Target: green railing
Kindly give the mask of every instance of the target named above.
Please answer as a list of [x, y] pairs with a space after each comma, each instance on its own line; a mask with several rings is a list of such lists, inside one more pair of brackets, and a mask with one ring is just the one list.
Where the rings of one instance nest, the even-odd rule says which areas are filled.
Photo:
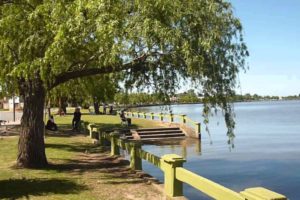
[[168, 122], [173, 123], [177, 120], [178, 123], [185, 125], [194, 129], [195, 133], [195, 137], [199, 137], [199, 136], [201, 133], [201, 124], [191, 119], [185, 115], [166, 114], [160, 113], [154, 113], [136, 112], [125, 112], [126, 117], [131, 117], [147, 119], [152, 120], [157, 120], [163, 122]]
[[249, 188], [240, 192], [236, 192], [212, 181], [183, 168], [183, 164], [186, 160], [182, 157], [175, 154], [168, 154], [160, 157], [143, 150], [140, 143], [132, 142], [121, 139], [119, 131], [112, 132], [99, 129], [94, 125], [83, 123], [84, 129], [89, 131], [90, 137], [98, 140], [99, 145], [103, 145], [105, 140], [109, 140], [111, 143], [111, 155], [116, 156], [120, 156], [120, 148], [128, 151], [130, 156], [130, 167], [134, 170], [142, 170], [142, 159], [146, 160], [163, 171], [164, 175], [164, 191], [168, 197], [172, 197], [183, 196], [183, 183], [188, 184], [198, 190], [215, 199], [224, 200], [287, 200], [287, 198], [282, 195], [261, 187]]

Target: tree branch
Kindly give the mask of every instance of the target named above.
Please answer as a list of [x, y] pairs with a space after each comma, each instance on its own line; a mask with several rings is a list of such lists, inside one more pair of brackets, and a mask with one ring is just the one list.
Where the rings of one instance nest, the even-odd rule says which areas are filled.
[[69, 72], [65, 72], [55, 76], [54, 80], [55, 81], [50, 84], [48, 88], [51, 89], [55, 87], [72, 79], [88, 76], [100, 74], [112, 73], [113, 72], [118, 72], [129, 69], [132, 69], [136, 70], [142, 67], [143, 63], [144, 65], [148, 55], [144, 54], [138, 58], [134, 59], [132, 62], [117, 66], [107, 66], [100, 68], [85, 68]]
[[15, 50], [8, 45], [7, 44], [7, 48], [11, 51], [12, 55], [13, 56], [16, 63], [17, 64], [19, 64], [20, 63], [18, 55]]

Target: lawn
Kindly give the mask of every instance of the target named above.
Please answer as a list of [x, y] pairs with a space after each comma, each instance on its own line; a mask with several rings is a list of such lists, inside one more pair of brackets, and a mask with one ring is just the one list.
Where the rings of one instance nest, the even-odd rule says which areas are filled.
[[[56, 116], [55, 119], [60, 129], [59, 133], [49, 133], [45, 138], [46, 148], [46, 152], [49, 164], [47, 168], [38, 170], [30, 169], [18, 169], [14, 167], [17, 154], [17, 150], [18, 136], [4, 136], [0, 138], [0, 174], [0, 199], [50, 199], [70, 199], [74, 200], [85, 199], [91, 200], [96, 199], [117, 199], [162, 199], [162, 195], [156, 188], [149, 184], [145, 178], [140, 178], [138, 174], [130, 170], [128, 166], [129, 162], [119, 157], [111, 157], [107, 148], [96, 146], [91, 143], [91, 139], [84, 135], [75, 134], [69, 131], [72, 115]], [[83, 115], [81, 119], [96, 123], [100, 126], [106, 127], [120, 126], [120, 119], [116, 116], [109, 116], [103, 115], [99, 116], [93, 115]], [[153, 122], [140, 119], [133, 119], [134, 126], [139, 127], [157, 126]]]
[[[105, 127], [122, 127], [120, 117], [117, 115], [92, 115], [85, 113], [83, 113], [81, 118], [83, 121], [87, 121], [99, 125], [97, 126], [102, 128]], [[157, 127], [161, 126], [159, 122], [157, 121], [153, 121], [145, 119], [142, 119], [132, 118], [132, 128], [136, 128], [138, 127], [142, 128], [151, 127]], [[64, 116], [60, 116], [58, 115], [54, 116], [55, 120], [55, 122], [59, 125], [69, 125], [71, 126], [73, 116], [72, 114], [68, 114]]]

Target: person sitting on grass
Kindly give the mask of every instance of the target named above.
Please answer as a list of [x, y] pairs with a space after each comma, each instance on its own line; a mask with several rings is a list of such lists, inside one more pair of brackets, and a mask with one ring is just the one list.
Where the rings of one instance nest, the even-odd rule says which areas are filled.
[[55, 131], [59, 130], [58, 129], [56, 124], [55, 124], [53, 115], [52, 114], [49, 118], [49, 120], [48, 120], [45, 128], [48, 130]]
[[130, 118], [126, 118], [125, 114], [125, 110], [123, 108], [120, 113], [121, 123], [126, 125], [129, 126], [131, 125], [131, 119]]
[[81, 115], [80, 108], [76, 108], [74, 113], [73, 116], [72, 125], [73, 129], [71, 130], [75, 130], [79, 131], [79, 127], [81, 119]]

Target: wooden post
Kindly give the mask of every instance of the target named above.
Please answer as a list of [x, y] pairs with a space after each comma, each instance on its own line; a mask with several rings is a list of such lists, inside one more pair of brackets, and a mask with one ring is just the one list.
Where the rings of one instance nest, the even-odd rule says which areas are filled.
[[160, 121], [163, 121], [163, 113], [160, 113]]
[[151, 113], [151, 120], [154, 120], [154, 113]]
[[173, 114], [170, 114], [170, 122], [174, 122], [174, 118]]
[[94, 139], [99, 139], [97, 138], [98, 136], [98, 129], [94, 127], [93, 126], [91, 133], [91, 138]]
[[182, 120], [182, 123], [185, 124], [186, 122], [186, 117], [185, 119], [186, 115], [180, 115]]
[[99, 130], [98, 135], [99, 140], [99, 144], [100, 146], [104, 146], [104, 139], [103, 134], [104, 134], [102, 130]]
[[184, 162], [186, 161], [184, 158], [178, 155], [174, 154], [167, 154], [162, 157], [162, 166], [164, 173], [164, 189], [167, 196], [171, 197], [182, 196], [183, 194], [183, 186], [182, 182], [176, 179], [176, 167], [182, 167]]
[[[200, 123], [195, 123], [195, 130], [196, 134], [200, 134], [200, 130], [201, 132], [200, 127]], [[197, 135], [198, 137], [200, 136], [198, 135]]]
[[89, 124], [88, 127], [90, 138], [93, 138], [93, 129], [95, 126], [95, 124]]
[[144, 115], [144, 119], [148, 118], [147, 117], [145, 112], [143, 113]]
[[111, 140], [111, 155], [114, 156], [118, 156], [120, 155], [120, 151], [119, 147], [117, 143], [118, 138], [119, 140], [120, 135], [118, 131], [115, 131], [110, 134]]
[[131, 143], [130, 144], [130, 166], [132, 170], [142, 170], [142, 160], [138, 154], [138, 149], [141, 149], [141, 143], [137, 142], [133, 142]]

